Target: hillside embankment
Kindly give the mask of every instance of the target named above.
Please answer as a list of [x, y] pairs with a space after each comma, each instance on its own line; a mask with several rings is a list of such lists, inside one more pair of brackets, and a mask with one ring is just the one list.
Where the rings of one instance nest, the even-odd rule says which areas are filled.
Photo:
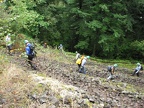
[[37, 51], [37, 57], [32, 62], [37, 66], [37, 70], [32, 70], [28, 64], [26, 58], [17, 53], [12, 56], [5, 55], [1, 56], [6, 58], [4, 62], [0, 65], [4, 67], [0, 75], [1, 79], [0, 86], [1, 84], [0, 99], [0, 103], [1, 107], [6, 108], [22, 108], [20, 107], [29, 108], [143, 108], [144, 104], [144, 73], [142, 72], [140, 73], [140, 77], [135, 76], [131, 76], [132, 70], [122, 67], [118, 67], [115, 74], [116, 76], [114, 80], [108, 81], [105, 79], [108, 77], [108, 73], [106, 72], [106, 68], [108, 64], [99, 63], [90, 59], [88, 60], [86, 65], [87, 73], [85, 74], [80, 73], [77, 71], [78, 67], [75, 63], [74, 56], [69, 55], [66, 53], [61, 53], [56, 49], [46, 49], [38, 48]]

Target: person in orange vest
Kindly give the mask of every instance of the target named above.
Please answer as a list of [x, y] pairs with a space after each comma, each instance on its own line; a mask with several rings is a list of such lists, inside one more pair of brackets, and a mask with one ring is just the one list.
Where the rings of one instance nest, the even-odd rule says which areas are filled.
[[82, 55], [81, 57], [81, 61], [84, 59], [85, 55]]

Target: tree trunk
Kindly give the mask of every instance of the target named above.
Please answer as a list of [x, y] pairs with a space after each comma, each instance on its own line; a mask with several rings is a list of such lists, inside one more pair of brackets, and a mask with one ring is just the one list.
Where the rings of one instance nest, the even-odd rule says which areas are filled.
[[96, 44], [94, 43], [92, 56], [95, 56], [96, 52]]

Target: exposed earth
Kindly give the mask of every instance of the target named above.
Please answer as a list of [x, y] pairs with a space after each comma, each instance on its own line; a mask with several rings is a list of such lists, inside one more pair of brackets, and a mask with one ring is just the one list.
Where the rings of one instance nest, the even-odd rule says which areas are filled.
[[[10, 56], [10, 62], [11, 62], [21, 68], [26, 72], [30, 74], [31, 78], [33, 78], [37, 84], [38, 83], [39, 83], [45, 86], [47, 86], [51, 87], [51, 90], [45, 89], [41, 95], [36, 94], [32, 93], [28, 95], [28, 99], [29, 98], [35, 103], [39, 103], [39, 106], [35, 104], [30, 106], [32, 107], [30, 108], [40, 108], [40, 106], [44, 108], [143, 108], [144, 106], [144, 74], [141, 70], [140, 77], [134, 76], [130, 76], [133, 71], [123, 67], [118, 67], [118, 68], [115, 73], [116, 77], [112, 80], [108, 81], [105, 79], [108, 77], [108, 73], [106, 72], [106, 68], [108, 64], [104, 63], [99, 63], [90, 59], [88, 60], [86, 65], [87, 73], [85, 74], [80, 73], [77, 71], [78, 67], [75, 62], [75, 57], [69, 54], [62, 54], [55, 50], [43, 50], [39, 49], [38, 51], [37, 58], [34, 59], [34, 64], [37, 65], [37, 70], [32, 70], [28, 65], [26, 59], [22, 57], [18, 57], [18, 54], [14, 54], [13, 56]], [[46, 74], [46, 76], [42, 77], [39, 76], [39, 74]]]

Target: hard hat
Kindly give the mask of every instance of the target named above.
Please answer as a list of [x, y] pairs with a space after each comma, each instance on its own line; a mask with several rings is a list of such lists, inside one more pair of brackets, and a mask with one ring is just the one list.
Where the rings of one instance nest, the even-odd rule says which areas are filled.
[[114, 63], [114, 67], [117, 67], [119, 65], [115, 64]]
[[137, 65], [140, 65], [140, 63], [137, 63]]
[[85, 56], [89, 59], [91, 57], [89, 56]]
[[29, 42], [28, 40], [24, 40], [24, 42], [25, 44]]

